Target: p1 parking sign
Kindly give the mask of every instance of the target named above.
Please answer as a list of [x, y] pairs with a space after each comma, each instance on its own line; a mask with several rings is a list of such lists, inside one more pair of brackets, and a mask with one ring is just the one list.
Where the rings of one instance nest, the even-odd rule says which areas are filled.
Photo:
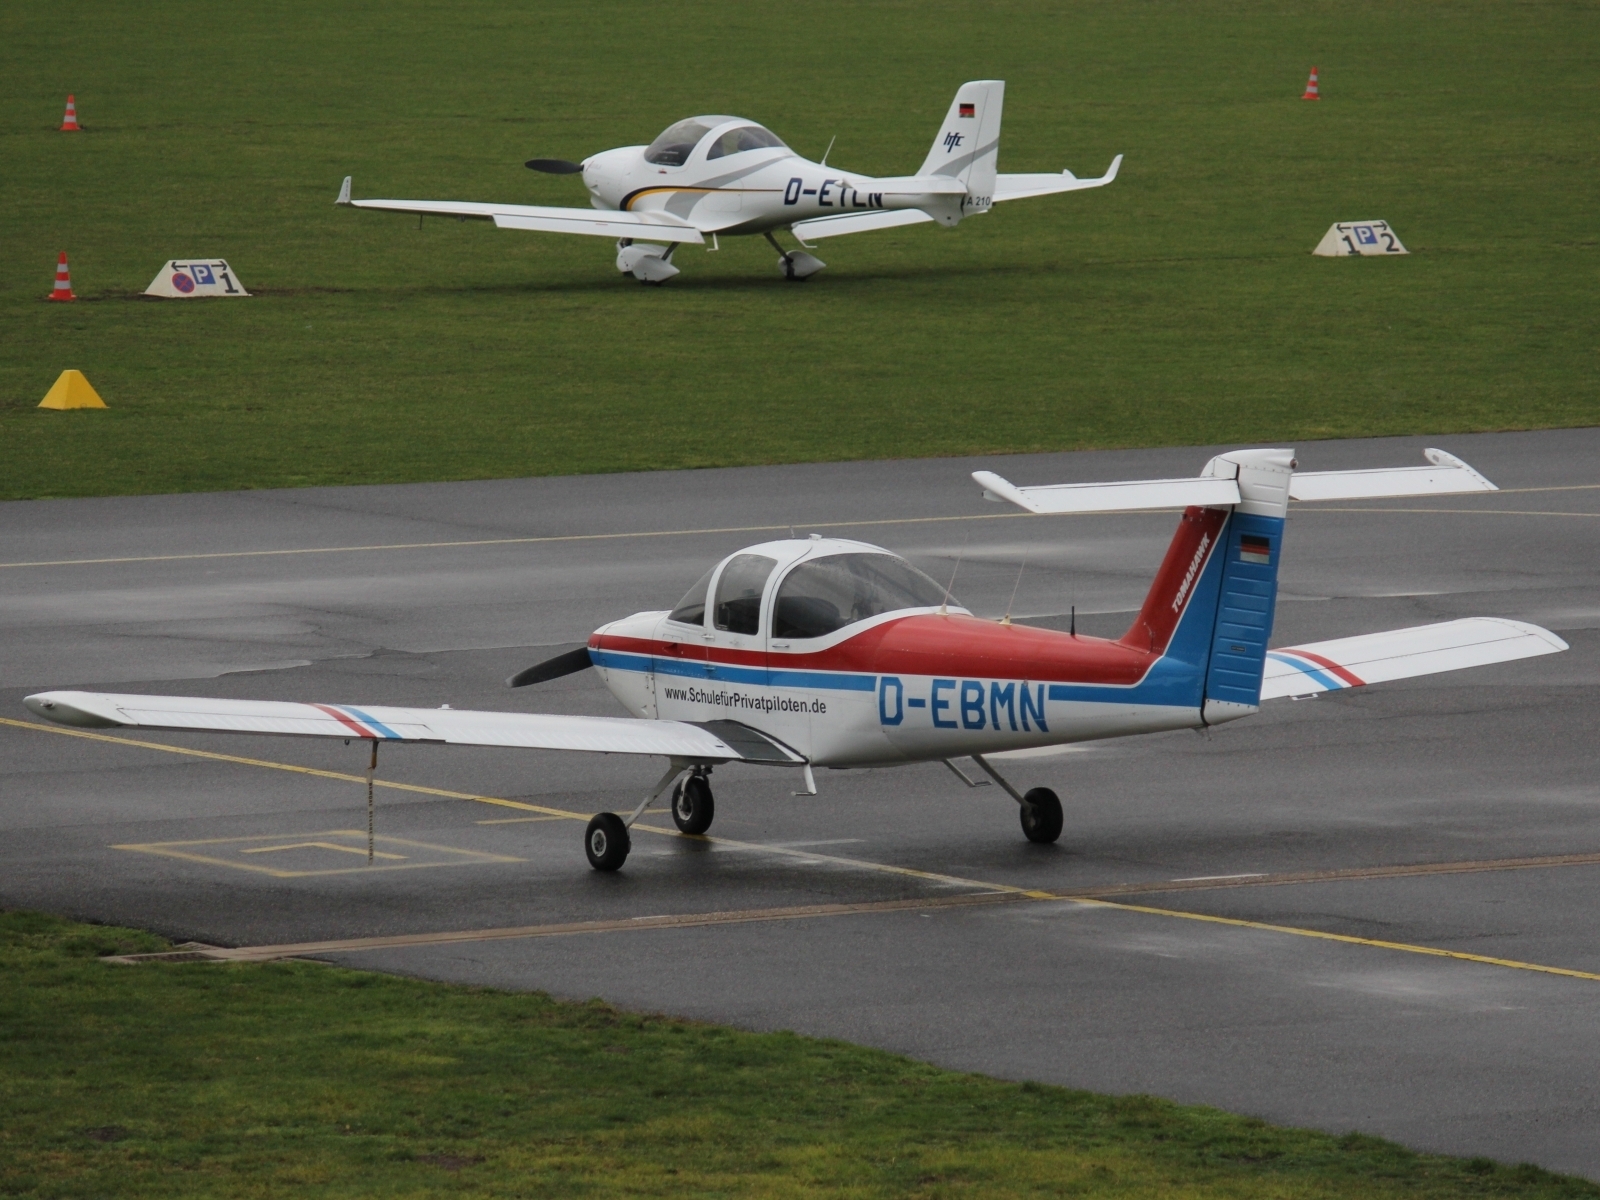
[[190, 260], [168, 260], [145, 291], [146, 295], [168, 298], [230, 297], [249, 295], [226, 260]]

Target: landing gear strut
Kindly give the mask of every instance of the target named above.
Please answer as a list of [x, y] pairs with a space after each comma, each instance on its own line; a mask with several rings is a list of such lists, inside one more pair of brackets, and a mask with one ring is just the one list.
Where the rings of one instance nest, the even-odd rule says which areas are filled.
[[772, 232], [768, 231], [763, 235], [780, 255], [779, 267], [789, 281], [801, 281], [822, 270], [827, 265], [812, 255], [803, 251], [785, 251], [775, 238]]
[[599, 871], [614, 872], [623, 866], [631, 849], [630, 826], [688, 769], [691, 776], [681, 784], [673, 794], [673, 817], [679, 829], [688, 834], [702, 834], [710, 825], [715, 811], [707, 777], [711, 767], [674, 759], [670, 761], [668, 769], [626, 820], [614, 813], [602, 812], [590, 819], [585, 834], [585, 850], [590, 866]]
[[620, 239], [617, 244], [617, 268], [621, 273], [631, 274], [643, 284], [660, 285], [680, 272], [670, 261], [678, 243], [670, 243], [665, 246], [645, 243], [637, 244], [631, 239]]
[[[1043, 787], [1030, 789], [1026, 794], [1021, 794], [989, 764], [982, 755], [971, 755], [976, 764], [1019, 803], [1021, 828], [1029, 842], [1048, 844], [1056, 842], [1063, 831], [1064, 817], [1060, 801], [1055, 792]], [[947, 760], [946, 765], [971, 786], [975, 784]]]

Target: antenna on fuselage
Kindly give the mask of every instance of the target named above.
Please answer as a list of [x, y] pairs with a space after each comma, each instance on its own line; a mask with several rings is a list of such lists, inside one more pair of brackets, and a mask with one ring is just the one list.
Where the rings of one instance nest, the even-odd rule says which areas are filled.
[[826, 166], [827, 159], [836, 140], [836, 134], [830, 140], [827, 149], [819, 162], [819, 166]]
[[1013, 593], [1004, 616], [1000, 623], [1008, 626], [1012, 623], [1011, 616], [1027, 560], [1026, 553], [1022, 560]]
[[958, 574], [965, 548], [965, 540], [958, 554], [953, 572], [950, 581], [945, 590], [940, 609], [940, 615], [948, 615], [948, 603], [955, 579]]

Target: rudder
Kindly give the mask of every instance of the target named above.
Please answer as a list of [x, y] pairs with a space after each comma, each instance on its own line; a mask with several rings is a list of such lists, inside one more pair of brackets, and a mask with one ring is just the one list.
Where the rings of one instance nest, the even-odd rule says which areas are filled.
[[967, 185], [968, 197], [963, 206], [963, 215], [986, 210], [991, 206], [997, 175], [998, 147], [1003, 109], [1005, 83], [1002, 79], [965, 82], [958, 91], [918, 175], [954, 177]]
[[1221, 591], [1206, 680], [1204, 718], [1210, 724], [1249, 714], [1259, 706], [1265, 660], [1274, 620], [1279, 559], [1285, 522], [1282, 517], [1236, 513], [1227, 532]]

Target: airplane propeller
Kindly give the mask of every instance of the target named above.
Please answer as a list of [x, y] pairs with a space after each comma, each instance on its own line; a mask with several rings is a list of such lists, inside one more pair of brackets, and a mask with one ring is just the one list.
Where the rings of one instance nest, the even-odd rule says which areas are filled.
[[525, 167], [540, 172], [559, 175], [581, 173], [583, 169], [581, 164], [565, 160], [536, 158], [526, 162]]
[[508, 687], [516, 688], [545, 682], [584, 670], [592, 665], [588, 647], [584, 646], [554, 657], [516, 673], [506, 681]]

